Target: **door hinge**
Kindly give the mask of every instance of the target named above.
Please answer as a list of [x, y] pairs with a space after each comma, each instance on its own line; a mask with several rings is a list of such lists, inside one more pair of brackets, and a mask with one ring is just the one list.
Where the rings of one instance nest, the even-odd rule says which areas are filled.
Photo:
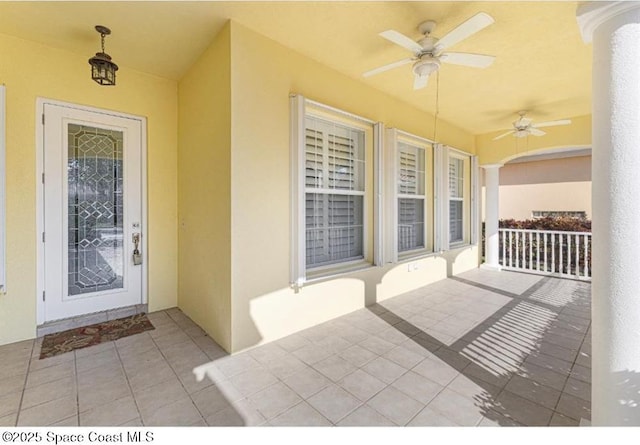
[[41, 117], [42, 117], [41, 122], [42, 120], [42, 125], [46, 124], [45, 123], [45, 114], [43, 113]]
[[42, 232], [42, 241], [44, 244], [45, 240], [45, 232]]
[[42, 173], [41, 177], [42, 183], [43, 185], [45, 182], [45, 173]]
[[45, 301], [46, 301], [46, 291], [43, 291], [42, 294], [42, 300]]

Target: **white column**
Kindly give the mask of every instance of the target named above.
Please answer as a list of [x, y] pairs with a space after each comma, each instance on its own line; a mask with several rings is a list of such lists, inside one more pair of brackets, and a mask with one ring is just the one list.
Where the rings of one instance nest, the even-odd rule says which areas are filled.
[[481, 165], [485, 173], [485, 261], [480, 267], [492, 270], [502, 270], [499, 261], [499, 170], [502, 164], [492, 164], [490, 165]]
[[577, 17], [585, 42], [593, 41], [592, 164], [593, 237], [592, 302], [592, 425], [640, 425], [639, 389], [640, 385], [640, 64], [640, 2], [596, 2], [584, 4], [578, 8]]

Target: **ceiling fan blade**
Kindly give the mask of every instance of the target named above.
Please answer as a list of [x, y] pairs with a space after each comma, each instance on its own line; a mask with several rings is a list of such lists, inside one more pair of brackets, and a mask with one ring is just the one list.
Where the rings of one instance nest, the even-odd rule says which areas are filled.
[[546, 134], [547, 133], [543, 131], [533, 127], [532, 127], [527, 131], [529, 131], [531, 135], [538, 136], [542, 136]]
[[563, 125], [567, 125], [571, 124], [571, 120], [567, 119], [562, 120], [552, 121], [534, 124], [533, 123], [532, 128], [539, 128], [546, 127]]
[[440, 55], [440, 60], [445, 63], [460, 65], [478, 68], [485, 68], [491, 65], [495, 59], [495, 56], [484, 55], [480, 54], [464, 53], [448, 52]]
[[362, 77], [368, 77], [391, 69], [411, 63], [415, 59], [411, 58], [407, 58], [396, 62], [391, 63], [363, 73]]
[[481, 12], [459, 25], [443, 37], [437, 42], [436, 47], [440, 50], [447, 48], [465, 39], [494, 23], [494, 19], [489, 15], [483, 12]]
[[514, 133], [516, 131], [512, 130], [510, 131], [505, 133], [498, 136], [492, 139], [494, 140], [498, 140], [503, 138], [509, 135]]
[[423, 47], [410, 38], [396, 31], [392, 30], [388, 30], [380, 33], [379, 35], [396, 44], [410, 51], [415, 54], [417, 54], [423, 51]]
[[413, 89], [416, 90], [424, 88], [427, 86], [429, 77], [428, 75], [421, 76], [415, 75], [414, 78], [414, 82]]

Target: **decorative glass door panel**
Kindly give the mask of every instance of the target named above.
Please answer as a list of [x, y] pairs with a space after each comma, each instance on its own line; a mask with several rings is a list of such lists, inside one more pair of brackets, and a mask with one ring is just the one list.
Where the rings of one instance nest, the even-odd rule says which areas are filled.
[[123, 231], [123, 135], [122, 131], [108, 130], [76, 124], [68, 124], [68, 167], [67, 171], [68, 189], [68, 295], [74, 295], [122, 288], [124, 274]]
[[46, 296], [43, 319], [49, 321], [143, 303], [142, 284], [145, 251], [139, 241], [143, 239], [142, 208], [142, 120], [115, 115], [109, 112], [102, 112], [55, 104], [45, 104], [44, 149], [44, 221], [43, 246], [44, 256], [43, 279]]

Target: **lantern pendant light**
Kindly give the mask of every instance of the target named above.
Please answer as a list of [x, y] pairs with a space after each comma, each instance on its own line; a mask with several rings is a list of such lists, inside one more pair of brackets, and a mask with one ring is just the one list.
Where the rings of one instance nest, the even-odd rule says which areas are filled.
[[101, 85], [115, 85], [116, 81], [116, 71], [118, 70], [118, 66], [114, 63], [109, 55], [105, 51], [104, 46], [105, 36], [111, 34], [111, 30], [104, 26], [98, 25], [94, 27], [101, 36], [101, 45], [102, 51], [98, 53], [88, 61], [91, 66], [91, 71], [92, 79]]

